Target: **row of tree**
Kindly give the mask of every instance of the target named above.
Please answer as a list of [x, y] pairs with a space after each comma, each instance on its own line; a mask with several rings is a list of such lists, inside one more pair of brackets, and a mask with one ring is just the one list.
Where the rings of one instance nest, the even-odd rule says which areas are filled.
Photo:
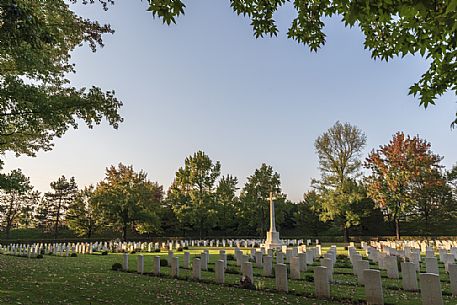
[[411, 137], [398, 132], [389, 143], [374, 150], [363, 160], [361, 154], [366, 142], [366, 137], [360, 129], [347, 123], [338, 122], [315, 140], [315, 147], [319, 158], [320, 178], [312, 180], [312, 189], [305, 193], [303, 202], [293, 203], [282, 192], [279, 174], [270, 166], [263, 164], [249, 177], [239, 192], [237, 178], [231, 175], [221, 176], [221, 165], [219, 161], [214, 162], [204, 152], [199, 151], [185, 159], [184, 166], [178, 169], [174, 180], [166, 194], [162, 186], [147, 179], [147, 174], [142, 171], [136, 172], [133, 167], [121, 164], [107, 168], [105, 178], [96, 185], [79, 189], [73, 177], [69, 179], [63, 176], [50, 184], [52, 190], [42, 195], [33, 190], [29, 179], [19, 169], [1, 176], [0, 209], [2, 225], [7, 239], [13, 227], [36, 228], [53, 233], [56, 239], [61, 228], [68, 227], [79, 236], [92, 237], [95, 232], [108, 231], [120, 231], [125, 240], [129, 231], [140, 234], [174, 236], [197, 236], [222, 235], [265, 236], [268, 226], [270, 192], [274, 194], [277, 213], [277, 223], [283, 234], [298, 236], [336, 235], [341, 233], [347, 241], [351, 234], [362, 235], [411, 234], [457, 234], [456, 224], [457, 216], [457, 166], [447, 172], [440, 164], [442, 158], [431, 151], [430, 144], [417, 136]]

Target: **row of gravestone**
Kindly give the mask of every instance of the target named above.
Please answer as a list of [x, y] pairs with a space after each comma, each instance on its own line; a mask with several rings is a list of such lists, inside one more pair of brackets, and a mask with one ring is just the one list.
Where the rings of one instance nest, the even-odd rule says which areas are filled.
[[405, 250], [409, 248], [412, 249], [419, 249], [422, 254], [426, 252], [427, 248], [435, 249], [436, 250], [441, 249], [450, 250], [453, 248], [457, 248], [457, 241], [451, 240], [399, 240], [397, 241], [371, 241], [370, 243], [362, 242], [361, 244], [362, 248], [366, 248], [366, 246], [371, 245], [372, 247], [381, 248], [387, 247], [393, 249], [401, 250]]
[[[275, 284], [278, 291], [288, 291], [288, 278], [295, 280], [300, 279], [300, 272], [307, 271], [307, 264], [314, 262], [318, 256], [318, 248], [309, 248], [307, 252], [296, 253], [293, 250], [287, 259], [290, 269], [290, 273], [288, 277], [288, 269], [284, 261], [285, 254], [281, 251], [264, 253], [260, 250], [252, 249], [250, 255], [246, 255], [239, 249], [235, 249], [235, 257], [243, 279], [249, 279], [250, 284], [254, 284], [253, 265], [249, 260], [254, 257], [256, 267], [263, 268], [263, 276], [271, 276], [273, 272], [273, 259], [276, 254], [275, 275]], [[379, 305], [384, 304], [384, 298], [380, 270], [370, 269], [369, 260], [363, 258], [353, 247], [348, 247], [348, 253], [353, 268], [353, 272], [357, 277], [358, 283], [364, 286], [367, 304]], [[333, 280], [333, 270], [336, 259], [336, 247], [332, 246], [323, 256], [320, 260], [320, 266], [314, 268], [315, 297], [320, 298], [330, 298], [330, 284]], [[438, 305], [443, 304], [439, 275], [431, 272], [419, 274], [422, 305]], [[386, 269], [389, 278], [399, 278], [397, 257], [390, 255], [384, 257], [374, 254], [379, 250], [371, 247], [367, 249], [381, 269]], [[418, 291], [417, 274], [416, 264], [412, 262], [401, 262], [402, 276], [402, 288], [406, 291]], [[192, 264], [192, 279], [201, 280], [201, 270], [208, 270], [209, 253], [205, 249], [198, 258], [194, 258]], [[225, 250], [220, 250], [219, 257], [215, 264], [215, 283], [224, 283], [224, 271], [227, 267], [227, 256]], [[168, 264], [171, 268], [171, 277], [179, 277], [179, 258], [170, 250], [167, 258]], [[449, 272], [452, 294], [457, 297], [457, 264], [449, 264]], [[153, 274], [160, 274], [160, 256], [154, 257]], [[139, 255], [137, 265], [137, 272], [144, 273], [144, 256]], [[183, 259], [183, 267], [190, 270], [190, 253], [185, 251]], [[124, 253], [124, 270], [128, 270], [128, 254]], [[308, 257], [312, 258], [312, 261], [308, 261]], [[396, 273], [394, 265], [397, 269]]]
[[[262, 246], [266, 240], [256, 239], [225, 239], [217, 240], [211, 239], [213, 240], [181, 240], [171, 241], [173, 240], [158, 242], [128, 242], [114, 241], [110, 247], [113, 252], [130, 252], [134, 251], [149, 252], [153, 252], [159, 249], [175, 250], [181, 248], [183, 249], [189, 247], [203, 247], [242, 248], [254, 248]], [[310, 239], [306, 240], [300, 239], [286, 239], [281, 241], [283, 245], [288, 246], [311, 245], [313, 241]], [[318, 239], [314, 240], [315, 245], [319, 244], [319, 240]]]
[[[120, 252], [130, 252], [134, 251], [149, 252], [156, 252], [163, 248], [171, 250], [180, 248], [205, 246], [214, 247], [258, 247], [262, 240], [240, 240], [236, 239], [232, 240], [226, 239], [221, 240], [189, 240], [158, 242], [122, 242], [118, 241], [100, 242], [55, 243], [11, 244], [0, 245], [0, 252], [15, 255], [25, 256], [24, 251], [32, 256], [37, 255], [41, 253], [46, 254], [52, 253], [64, 256], [70, 253], [79, 253], [83, 254], [103, 251]], [[290, 239], [292, 240], [282, 240], [285, 245], [304, 245], [304, 240]], [[306, 240], [307, 245], [311, 245], [311, 240]], [[320, 243], [316, 239], [315, 243]], [[287, 246], [282, 247], [286, 249]]]
[[[369, 290], [373, 299], [370, 300], [370, 304], [383, 304], [382, 287], [380, 283], [380, 272], [378, 271], [379, 275], [379, 279], [374, 280], [375, 286], [364, 276], [369, 269], [369, 261], [376, 263], [381, 270], [386, 270], [387, 277], [393, 279], [400, 279], [400, 272], [398, 267], [400, 261], [401, 275], [401, 284], [404, 291], [418, 291], [419, 289], [417, 273], [419, 273], [420, 292], [423, 305], [439, 305], [443, 304], [443, 300], [439, 272], [438, 261], [431, 246], [426, 248], [425, 266], [426, 272], [420, 273], [422, 259], [419, 248], [412, 248], [408, 246], [401, 250], [390, 248], [391, 246], [372, 244], [380, 248], [369, 246], [365, 248], [368, 260], [364, 260], [362, 256], [352, 247], [348, 248], [349, 257], [353, 267], [353, 272], [357, 275], [359, 284], [372, 286]], [[452, 295], [457, 298], [457, 267], [454, 255], [449, 253], [444, 254], [442, 252], [439, 257], [445, 266], [445, 272], [448, 273]], [[371, 270], [372, 274], [378, 270]]]
[[90, 254], [94, 252], [107, 251], [109, 250], [107, 242], [83, 243], [44, 243], [22, 244], [17, 243], [5, 245], [0, 245], [0, 253], [5, 254], [17, 256], [35, 257], [41, 254], [54, 254], [60, 256], [68, 256], [72, 253]]
[[[289, 264], [290, 270], [290, 279], [299, 280], [302, 272], [307, 271], [307, 264], [313, 264], [315, 259], [319, 257], [320, 247], [310, 247], [307, 252], [289, 251], [290, 257], [281, 251], [274, 251], [268, 250], [264, 253], [261, 249], [252, 249], [248, 255], [244, 254], [239, 248], [235, 248], [235, 255], [236, 263], [240, 268], [240, 272], [243, 281], [247, 280], [252, 286], [255, 282], [253, 274], [253, 263], [249, 260], [254, 258], [256, 267], [264, 269], [262, 275], [270, 278], [273, 274], [273, 261], [276, 257], [276, 263], [274, 266], [274, 271], [276, 287], [278, 291], [288, 291], [288, 268], [284, 262], [285, 258]], [[333, 265], [336, 260], [336, 247], [332, 247], [322, 260], [324, 265], [328, 266], [316, 267], [315, 272], [316, 297], [329, 297], [329, 281], [326, 269]], [[197, 280], [201, 280], [201, 271], [208, 271], [209, 254], [208, 250], [203, 250], [191, 263], [189, 251], [184, 252], [182, 268], [188, 269], [192, 269], [191, 278]], [[225, 283], [224, 277], [227, 266], [227, 255], [225, 250], [220, 250], [218, 259], [215, 263], [215, 283]], [[169, 274], [173, 277], [178, 277], [180, 267], [179, 258], [175, 256], [173, 251], [169, 251], [167, 258], [167, 263], [171, 270]], [[137, 255], [137, 272], [141, 274], [145, 273], [144, 266], [145, 255]], [[153, 267], [152, 273], [156, 275], [160, 275], [160, 255], [153, 257]], [[126, 271], [129, 269], [129, 254], [124, 252], [122, 268]], [[322, 287], [327, 286], [327, 289]]]

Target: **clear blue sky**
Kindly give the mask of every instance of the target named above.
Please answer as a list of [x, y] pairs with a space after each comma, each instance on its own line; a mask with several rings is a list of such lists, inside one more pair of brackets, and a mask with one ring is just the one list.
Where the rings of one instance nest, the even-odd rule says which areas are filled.
[[114, 89], [124, 104], [121, 113], [125, 120], [118, 130], [114, 130], [105, 123], [91, 130], [81, 125], [78, 130], [67, 132], [63, 138], [56, 140], [53, 151], [38, 153], [36, 158], [7, 156], [5, 170], [21, 167], [38, 190], [46, 191], [50, 182], [62, 175], [74, 176], [81, 187], [102, 180], [106, 166], [122, 162], [147, 171], [149, 178], [162, 184], [167, 189], [185, 158], [199, 149], [205, 151], [212, 159], [221, 161], [223, 173], [238, 176], [241, 188], [247, 177], [264, 162], [272, 166], [281, 176], [283, 190], [291, 200], [298, 201], [309, 187], [310, 179], [319, 176], [317, 156], [314, 151], [314, 140], [338, 120], [356, 125], [364, 131], [368, 138], [364, 156], [373, 149], [388, 142], [394, 133], [401, 130], [413, 135], [418, 134], [432, 143], [432, 150], [445, 157], [443, 164], [449, 167], [457, 161], [456, 131], [449, 127], [456, 111], [455, 96], [448, 94], [427, 110], [420, 108], [416, 99], [407, 95], [408, 89], [426, 69], [428, 63], [419, 56], [396, 59], [388, 63], [372, 60], [368, 51], [363, 49], [363, 38], [358, 29], [345, 28], [338, 18], [331, 19], [326, 26], [327, 44], [316, 54], [286, 38], [286, 31], [294, 15], [290, 7], [285, 7], [276, 14], [280, 30], [278, 38], [254, 39], [248, 20], [232, 12], [228, 1], [198, 0], [187, 1], [186, 15], [178, 19], [178, 25], [166, 26], [146, 11], [146, 1], [119, 1], [105, 13], [98, 5], [74, 7], [81, 15], [110, 23], [117, 33], [105, 37], [106, 47], [94, 54], [86, 47], [77, 49], [72, 56], [78, 73], [71, 76], [74, 86], [98, 85], [106, 90]]

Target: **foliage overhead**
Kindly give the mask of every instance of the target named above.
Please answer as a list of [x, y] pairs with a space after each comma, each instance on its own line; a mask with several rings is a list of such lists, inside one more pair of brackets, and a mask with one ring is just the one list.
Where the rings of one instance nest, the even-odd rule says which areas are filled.
[[115, 129], [122, 120], [118, 112], [122, 104], [115, 96], [113, 91], [103, 92], [99, 87], [83, 88], [76, 88], [70, 85], [67, 75], [75, 72], [74, 66], [70, 61], [71, 57], [70, 53], [78, 46], [87, 43], [94, 53], [98, 46], [103, 46], [102, 35], [113, 32], [109, 25], [104, 25], [77, 16], [64, 0], [0, 0], [0, 154], [10, 150], [18, 155], [24, 154], [33, 156], [39, 149], [48, 150], [52, 148], [52, 140], [56, 137], [60, 137], [70, 128], [78, 128], [78, 121], [82, 121], [90, 128], [99, 123], [104, 117]]

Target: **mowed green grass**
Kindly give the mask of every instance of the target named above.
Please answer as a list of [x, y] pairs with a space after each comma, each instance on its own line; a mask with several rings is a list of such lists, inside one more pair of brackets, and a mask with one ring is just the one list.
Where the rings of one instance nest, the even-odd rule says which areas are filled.
[[[141, 275], [135, 273], [137, 255], [129, 255], [129, 273], [111, 271], [111, 265], [116, 262], [121, 263], [123, 257], [119, 254], [109, 254], [108, 256], [94, 255], [80, 255], [76, 257], [66, 257], [46, 256], [42, 260], [0, 255], [0, 304], [302, 304], [306, 305], [317, 304], [353, 304], [364, 299], [363, 287], [357, 285], [357, 280], [344, 259], [336, 263], [334, 278], [336, 283], [331, 286], [332, 300], [317, 300], [313, 298], [314, 284], [304, 278], [312, 276], [314, 266], [309, 266], [307, 272], [302, 273], [302, 280], [289, 280], [289, 294], [274, 292], [275, 279], [261, 276], [263, 270], [254, 268], [255, 281], [260, 289], [256, 291], [237, 288], [240, 278], [240, 274], [225, 274], [226, 285], [214, 284], [214, 271], [202, 272], [203, 282], [190, 281], [191, 270], [180, 269], [179, 279], [169, 279], [170, 267], [161, 267], [162, 277], [157, 277], [149, 274]], [[421, 303], [419, 292], [405, 292], [399, 289], [401, 280], [387, 279], [383, 270], [383, 285], [386, 304], [416, 305]], [[449, 296], [449, 285], [447, 275], [441, 274], [446, 304], [457, 304], [457, 300]], [[158, 253], [146, 253], [145, 258], [145, 271], [149, 273], [152, 269], [152, 257]], [[218, 256], [218, 250], [210, 250], [210, 269], [214, 267], [214, 263]], [[234, 261], [229, 261], [229, 269], [235, 272], [239, 270]], [[200, 253], [201, 249], [191, 251], [191, 260]], [[176, 253], [182, 266], [182, 253]], [[167, 253], [159, 253], [165, 259]]]

